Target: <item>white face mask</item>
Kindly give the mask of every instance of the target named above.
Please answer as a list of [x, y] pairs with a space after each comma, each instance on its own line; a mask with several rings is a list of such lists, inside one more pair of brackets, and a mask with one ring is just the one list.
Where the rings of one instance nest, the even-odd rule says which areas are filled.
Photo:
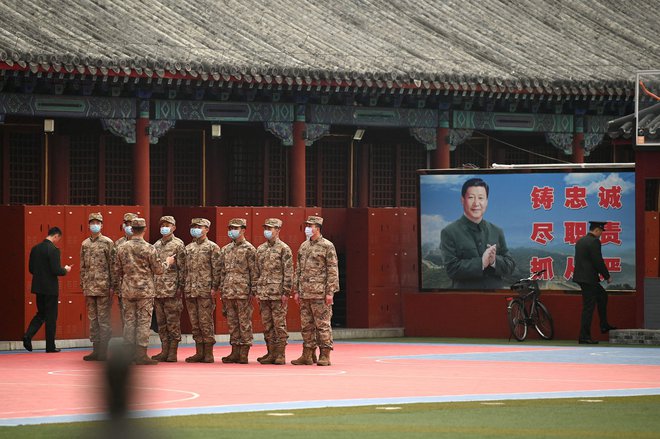
[[133, 234], [132, 226], [128, 225], [124, 225], [124, 231], [127, 236], [132, 236]]
[[306, 229], [304, 230], [305, 234], [308, 239], [312, 237], [313, 235], [313, 228], [309, 226], [304, 228]]
[[240, 230], [234, 229], [232, 229], [228, 231], [228, 237], [233, 240], [235, 240], [239, 238], [240, 234]]
[[263, 235], [264, 233], [264, 237], [268, 240], [271, 240], [273, 236], [273, 232], [270, 230], [264, 230]]
[[101, 230], [101, 225], [99, 224], [91, 224], [89, 227], [90, 231], [95, 234], [100, 232]]
[[163, 226], [163, 227], [160, 228], [160, 232], [162, 236], [166, 236], [170, 234], [171, 233], [171, 229], [172, 228]]

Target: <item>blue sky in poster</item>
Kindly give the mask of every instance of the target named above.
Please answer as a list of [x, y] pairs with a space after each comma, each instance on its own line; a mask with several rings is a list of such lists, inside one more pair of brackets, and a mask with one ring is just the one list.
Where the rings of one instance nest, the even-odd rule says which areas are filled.
[[[621, 246], [610, 243], [603, 246], [604, 257], [634, 253], [635, 241], [634, 172], [572, 172], [558, 171], [556, 172], [508, 173], [438, 174], [420, 176], [421, 246], [439, 244], [441, 230], [448, 224], [459, 218], [463, 213], [460, 197], [461, 186], [468, 178], [479, 177], [485, 180], [490, 188], [489, 203], [484, 219], [503, 228], [509, 248], [528, 247], [558, 251], [565, 254], [573, 254], [573, 246], [564, 243], [563, 221], [620, 221], [622, 225]], [[564, 208], [564, 189], [575, 185], [587, 188], [587, 207], [579, 209]], [[554, 203], [550, 210], [532, 208], [531, 193], [534, 186], [541, 187], [548, 186], [554, 188]], [[621, 209], [603, 208], [598, 205], [598, 191], [601, 186], [607, 188], [614, 186], [621, 186]], [[554, 222], [554, 240], [542, 245], [530, 240], [533, 222]]]

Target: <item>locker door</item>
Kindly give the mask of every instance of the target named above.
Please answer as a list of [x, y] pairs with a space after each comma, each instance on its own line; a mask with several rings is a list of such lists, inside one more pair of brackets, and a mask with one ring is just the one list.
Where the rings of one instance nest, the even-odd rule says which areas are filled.
[[70, 273], [60, 278], [60, 293], [67, 294], [77, 292], [81, 292], [80, 281], [80, 248], [82, 241], [89, 236], [88, 228], [86, 206], [61, 206], [56, 209], [62, 211], [63, 221], [63, 238], [60, 244], [62, 265], [72, 265], [72, 269]]
[[64, 294], [60, 296], [58, 323], [57, 326], [57, 339], [83, 339], [88, 337], [88, 322], [84, 296], [81, 294]]

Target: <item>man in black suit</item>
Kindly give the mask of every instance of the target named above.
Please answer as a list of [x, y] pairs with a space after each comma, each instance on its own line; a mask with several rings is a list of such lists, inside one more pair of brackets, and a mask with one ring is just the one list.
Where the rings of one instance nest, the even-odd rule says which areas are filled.
[[45, 321], [46, 329], [46, 352], [52, 353], [61, 351], [55, 345], [56, 324], [58, 311], [58, 300], [59, 286], [57, 277], [65, 275], [72, 269], [68, 264], [62, 267], [60, 263], [60, 250], [54, 245], [61, 240], [62, 232], [58, 227], [52, 227], [48, 232], [46, 239], [32, 248], [29, 260], [29, 270], [32, 275], [32, 281], [31, 292], [36, 294], [37, 312], [30, 323], [23, 338], [23, 344], [26, 350], [32, 351], [32, 339]]
[[583, 305], [579, 340], [579, 344], [596, 344], [599, 342], [592, 340], [590, 331], [595, 304], [597, 306], [602, 334], [615, 328], [608, 323], [607, 314], [607, 304], [608, 296], [606, 291], [600, 284], [600, 275], [610, 284], [611, 278], [602, 256], [600, 237], [604, 231], [606, 222], [590, 221], [588, 234], [578, 240], [576, 244], [574, 261], [575, 265], [573, 281], [579, 284], [583, 299]]

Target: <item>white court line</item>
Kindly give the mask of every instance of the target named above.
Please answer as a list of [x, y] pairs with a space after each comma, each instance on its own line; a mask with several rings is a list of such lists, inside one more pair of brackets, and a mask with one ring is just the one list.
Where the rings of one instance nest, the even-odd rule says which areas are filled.
[[[56, 370], [46, 372], [50, 375], [63, 376], [83, 376], [87, 377], [92, 373], [96, 375], [100, 374], [100, 370], [82, 369], [68, 369], [66, 370]], [[72, 373], [74, 372], [85, 372], [83, 373]]]
[[[270, 372], [263, 371], [257, 372], [252, 371], [247, 372], [243, 369], [237, 369], [233, 370], [229, 367], [225, 367], [200, 370], [195, 370], [193, 375], [198, 376], [202, 375], [211, 376], [215, 376], [219, 375], [226, 376], [259, 376], [263, 377], [318, 376], [329, 376], [347, 374], [348, 372], [344, 370], [325, 370], [309, 373], [302, 373], [298, 370], [294, 370], [290, 368], [277, 370], [274, 369]], [[100, 372], [87, 369], [71, 369], [69, 370], [59, 370], [49, 371], [47, 374], [61, 376], [72, 376], [89, 377], [88, 373], [77, 374], [72, 372], [92, 372], [97, 375]], [[182, 369], [170, 370], [162, 368], [159, 370], [153, 369], [149, 370], [150, 376], [158, 376], [158, 374], [164, 374], [168, 377], [179, 374], [189, 376], [191, 371]]]
[[[132, 407], [143, 407], [151, 405], [171, 404], [198, 399], [201, 395], [195, 392], [175, 389], [146, 387], [132, 387], [136, 390], [151, 391], [163, 391], [167, 392], [187, 394], [187, 397], [175, 399], [167, 400], [148, 401], [139, 403], [133, 403], [129, 404], [129, 409]], [[105, 406], [77, 406], [79, 407], [58, 408], [48, 409], [26, 410], [7, 412], [0, 412], [0, 416], [21, 413], [37, 413], [59, 411], [69, 411], [73, 412], [85, 410], [105, 410]], [[0, 384], [29, 385], [33, 386], [66, 387], [100, 388], [105, 386], [93, 385], [77, 385], [42, 383], [0, 383]]]
[[192, 400], [199, 398], [201, 395], [195, 392], [182, 390], [162, 388], [140, 387], [135, 387], [135, 389], [143, 390], [156, 391], [164, 391], [168, 392], [181, 393], [191, 395], [186, 398], [182, 398], [171, 400], [137, 403], [130, 404], [129, 407], [134, 406], [144, 406], [156, 404], [169, 404]]

